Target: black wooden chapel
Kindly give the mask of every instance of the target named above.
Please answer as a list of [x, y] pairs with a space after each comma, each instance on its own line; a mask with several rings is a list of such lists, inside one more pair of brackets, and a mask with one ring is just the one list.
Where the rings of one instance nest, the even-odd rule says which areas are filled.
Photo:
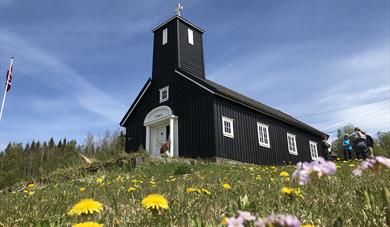
[[126, 129], [126, 152], [137, 151], [141, 147], [146, 149], [152, 155], [159, 155], [161, 146], [165, 142], [169, 142], [169, 155], [174, 156], [198, 158], [219, 158], [259, 164], [280, 164], [286, 162], [310, 161], [318, 158], [319, 143], [326, 134], [280, 111], [263, 104], [222, 86], [207, 79], [205, 74], [203, 48], [203, 30], [177, 14], [154, 29], [154, 37], [152, 74], [145, 84], [119, 124]]

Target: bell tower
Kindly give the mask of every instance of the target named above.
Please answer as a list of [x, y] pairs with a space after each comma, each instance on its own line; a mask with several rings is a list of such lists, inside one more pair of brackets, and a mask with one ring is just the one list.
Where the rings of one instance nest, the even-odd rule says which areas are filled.
[[183, 8], [179, 3], [176, 11], [176, 15], [166, 21], [152, 30], [154, 34], [153, 57], [152, 79], [163, 79], [164, 75], [171, 73], [174, 69], [179, 69], [198, 77], [205, 78], [203, 47], [203, 35], [204, 31], [187, 20], [180, 15]]

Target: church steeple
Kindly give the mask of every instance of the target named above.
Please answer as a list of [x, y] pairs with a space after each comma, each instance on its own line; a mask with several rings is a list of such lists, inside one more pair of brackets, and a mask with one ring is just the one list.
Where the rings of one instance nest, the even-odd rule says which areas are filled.
[[180, 12], [183, 8], [179, 4], [176, 10], [176, 15], [152, 30], [154, 34], [153, 63], [152, 78], [162, 78], [165, 74], [169, 73], [178, 68], [198, 77], [205, 78], [203, 49], [203, 42], [202, 37], [204, 31], [180, 16]]

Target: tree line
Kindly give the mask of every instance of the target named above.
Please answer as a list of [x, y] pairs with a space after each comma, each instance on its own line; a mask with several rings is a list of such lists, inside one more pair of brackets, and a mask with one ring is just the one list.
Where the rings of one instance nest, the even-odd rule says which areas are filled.
[[122, 131], [118, 131], [111, 133], [107, 130], [102, 136], [95, 138], [91, 132], [87, 134], [84, 144], [77, 144], [76, 140], [67, 140], [66, 138], [56, 141], [52, 138], [47, 141], [33, 141], [24, 145], [21, 143], [9, 143], [3, 152], [0, 152], [0, 188], [6, 187], [21, 181], [28, 181], [54, 171], [60, 168], [79, 166], [89, 161], [103, 161], [121, 156], [124, 152], [125, 137]]

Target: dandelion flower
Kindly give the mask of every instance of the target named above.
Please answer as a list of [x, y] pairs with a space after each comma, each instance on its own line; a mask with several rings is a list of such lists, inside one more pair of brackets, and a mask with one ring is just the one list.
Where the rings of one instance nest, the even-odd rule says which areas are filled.
[[352, 164], [347, 165], [350, 167], [354, 167], [356, 165]]
[[29, 183], [27, 187], [30, 189], [34, 188], [35, 185], [32, 183], [30, 185]]
[[27, 195], [31, 196], [35, 194], [35, 192], [31, 191], [27, 193], [29, 194]]
[[159, 194], [151, 194], [147, 196], [142, 200], [142, 206], [146, 209], [157, 209], [157, 210], [161, 208], [164, 209], [169, 209], [168, 202], [165, 197]]
[[103, 224], [101, 224], [94, 222], [82, 222], [84, 223], [80, 223], [72, 225], [72, 227], [103, 227]]
[[100, 177], [96, 179], [96, 183], [102, 183], [103, 182], [103, 178]]
[[78, 216], [82, 214], [92, 214], [95, 212], [100, 213], [103, 209], [103, 205], [99, 202], [92, 199], [84, 199], [79, 202], [80, 203], [75, 204], [72, 208], [67, 214], [70, 216], [76, 215]]
[[231, 187], [229, 184], [225, 183], [224, 185], [223, 183], [223, 188], [228, 189], [232, 188]]
[[201, 191], [206, 194], [209, 195], [211, 195], [211, 192], [206, 189], [202, 188]]
[[130, 187], [128, 190], [128, 192], [131, 192], [136, 191], [136, 188], [134, 187]]
[[87, 188], [81, 187], [79, 189], [80, 192], [84, 192], [86, 189]]
[[289, 173], [285, 171], [282, 171], [279, 176], [284, 177], [289, 177]]
[[289, 187], [284, 187], [280, 190], [282, 194], [291, 195], [294, 191], [294, 189]]

